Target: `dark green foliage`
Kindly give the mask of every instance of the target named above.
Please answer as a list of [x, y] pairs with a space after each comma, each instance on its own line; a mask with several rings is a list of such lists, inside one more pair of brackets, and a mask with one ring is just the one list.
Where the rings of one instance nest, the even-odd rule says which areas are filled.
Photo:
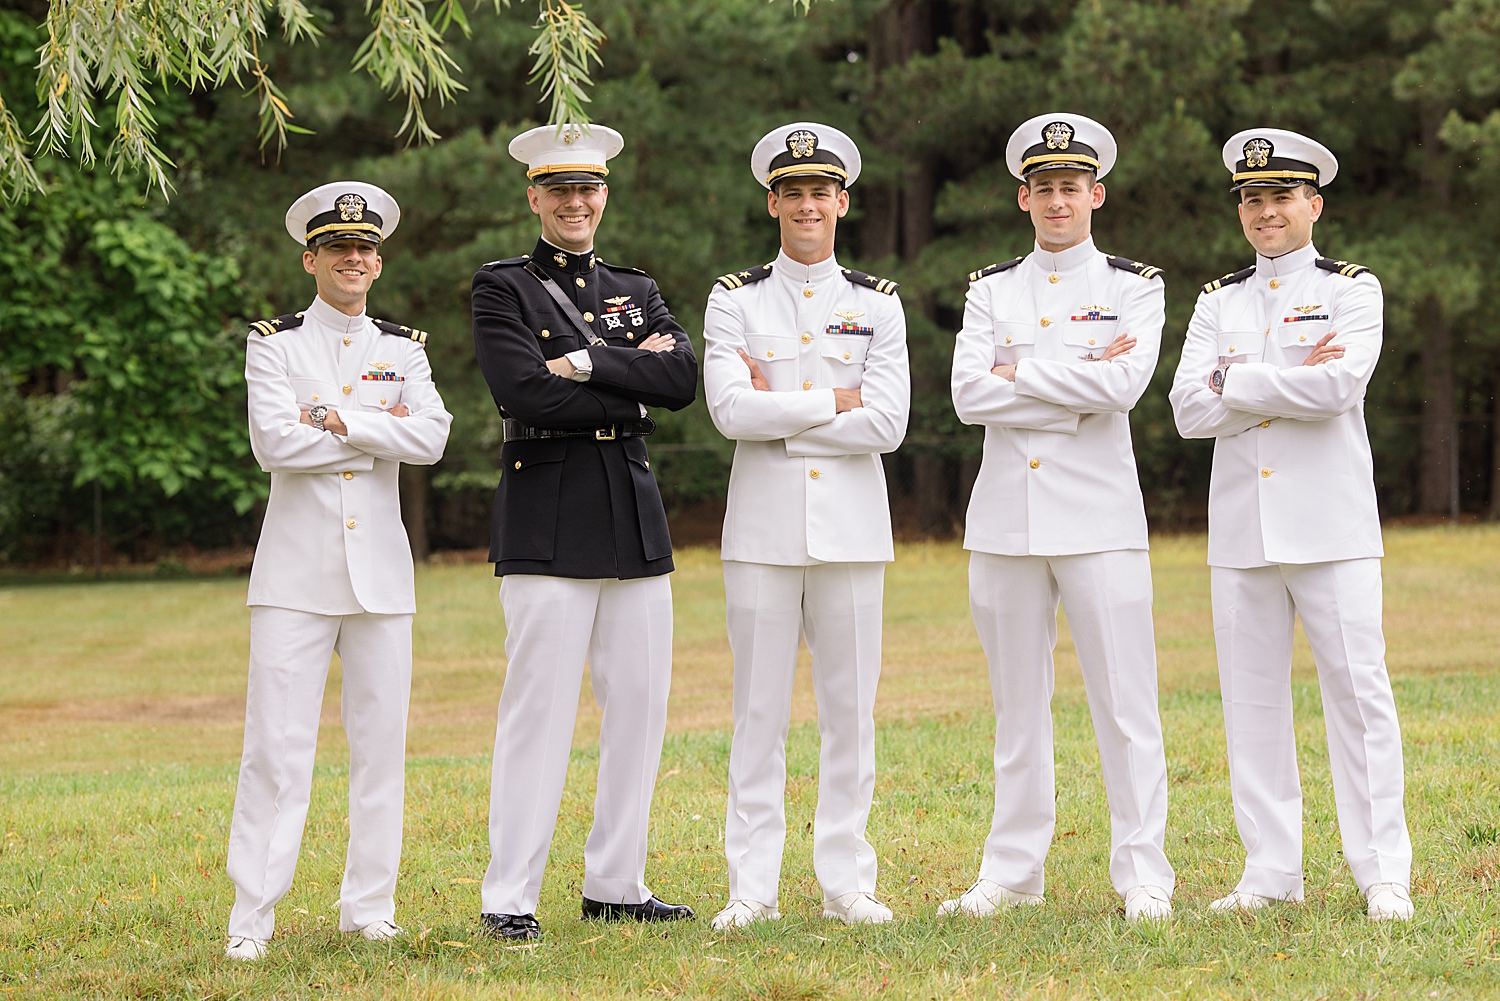
[[[1423, 437], [1452, 408], [1458, 416], [1462, 504], [1472, 512], [1492, 506], [1492, 399], [1500, 362], [1487, 304], [1497, 297], [1500, 219], [1492, 193], [1500, 179], [1500, 0], [1063, 0], [844, 0], [814, 4], [810, 17], [762, 0], [597, 0], [588, 11], [608, 34], [590, 113], [627, 136], [625, 153], [611, 164], [611, 205], [598, 240], [601, 257], [650, 271], [701, 349], [701, 312], [714, 276], [773, 257], [777, 234], [746, 161], [754, 140], [791, 117], [826, 121], [857, 137], [867, 162], [839, 237], [841, 260], [902, 282], [915, 376], [911, 443], [889, 463], [899, 503], [927, 531], [952, 528], [977, 465], [979, 430], [959, 426], [948, 399], [948, 367], [969, 271], [1028, 251], [1033, 239], [1001, 157], [1012, 127], [1047, 108], [1072, 108], [1109, 124], [1122, 150], [1094, 230], [1099, 248], [1165, 268], [1169, 316], [1158, 374], [1132, 418], [1138, 463], [1153, 525], [1201, 525], [1212, 445], [1178, 438], [1165, 395], [1200, 284], [1251, 262], [1218, 153], [1225, 137], [1254, 123], [1303, 130], [1332, 147], [1342, 164], [1316, 237], [1321, 252], [1371, 266], [1387, 290], [1386, 350], [1366, 404], [1384, 513], [1446, 509], [1445, 435]], [[122, 525], [206, 544], [249, 529], [235, 514], [264, 482], [244, 453], [236, 339], [217, 333], [249, 296], [276, 314], [305, 307], [314, 289], [280, 223], [286, 204], [313, 184], [354, 175], [389, 188], [404, 208], [370, 312], [432, 331], [428, 352], [455, 421], [447, 457], [432, 471], [428, 523], [434, 546], [483, 546], [500, 433], [494, 407], [472, 361], [468, 312], [469, 277], [483, 262], [528, 251], [537, 232], [507, 140], [545, 114], [527, 83], [528, 14], [474, 13], [470, 39], [449, 32], [468, 92], [428, 113], [443, 142], [404, 150], [394, 139], [403, 109], [349, 67], [366, 23], [358, 0], [333, 0], [319, 9], [320, 43], [263, 52], [305, 128], [278, 163], [260, 154], [255, 101], [234, 91], [158, 94], [164, 146], [179, 167], [173, 201], [138, 204], [129, 190], [61, 164], [46, 165], [53, 194], [0, 216], [7, 274], [0, 276], [0, 363], [21, 380], [27, 416], [0, 419], [0, 475], [31, 483], [53, 531], [78, 524], [78, 483], [102, 474]], [[672, 510], [722, 495], [730, 452], [699, 405], [661, 418], [656, 467]], [[0, 14], [0, 79], [13, 109], [36, 57], [19, 15]], [[23, 531], [0, 496], [0, 546]], [[148, 393], [153, 380], [182, 392]]]

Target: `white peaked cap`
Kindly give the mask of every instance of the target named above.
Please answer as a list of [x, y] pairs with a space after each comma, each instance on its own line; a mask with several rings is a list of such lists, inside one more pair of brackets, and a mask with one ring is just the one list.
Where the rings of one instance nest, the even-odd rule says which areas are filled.
[[299, 245], [310, 247], [340, 239], [360, 239], [379, 244], [392, 235], [400, 221], [400, 207], [392, 196], [376, 185], [358, 181], [337, 181], [319, 186], [297, 199], [285, 214], [286, 231]]
[[1105, 126], [1085, 116], [1063, 112], [1054, 112], [1033, 117], [1017, 128], [1007, 142], [1006, 163], [1012, 174], [1021, 180], [1044, 170], [1059, 169], [1092, 170], [1100, 180], [1113, 168], [1117, 157], [1117, 145], [1113, 136]]
[[1261, 128], [1241, 131], [1228, 140], [1222, 150], [1223, 163], [1233, 176], [1233, 191], [1245, 187], [1294, 187], [1307, 182], [1321, 188], [1331, 182], [1338, 173], [1338, 162], [1333, 153], [1320, 143], [1294, 132], [1278, 129]]
[[831, 178], [848, 187], [854, 183], [862, 169], [861, 155], [854, 141], [840, 130], [822, 124], [810, 122], [796, 122], [771, 130], [755, 145], [751, 158], [752, 171], [758, 183], [769, 189], [775, 181], [792, 176], [811, 176]]
[[608, 174], [607, 161], [620, 153], [624, 145], [624, 138], [618, 131], [596, 124], [544, 125], [527, 131], [511, 140], [508, 149], [511, 156], [527, 166], [527, 177], [537, 184], [601, 183]]

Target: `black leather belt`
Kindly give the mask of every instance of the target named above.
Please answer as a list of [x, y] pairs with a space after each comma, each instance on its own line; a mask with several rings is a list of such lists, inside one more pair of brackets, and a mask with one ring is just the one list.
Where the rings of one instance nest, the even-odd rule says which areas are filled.
[[538, 440], [568, 438], [587, 438], [599, 441], [609, 441], [623, 438], [648, 436], [656, 430], [655, 422], [648, 416], [637, 421], [613, 425], [602, 428], [572, 429], [554, 429], [530, 427], [513, 418], [504, 418], [503, 423], [503, 439], [506, 443], [522, 440]]

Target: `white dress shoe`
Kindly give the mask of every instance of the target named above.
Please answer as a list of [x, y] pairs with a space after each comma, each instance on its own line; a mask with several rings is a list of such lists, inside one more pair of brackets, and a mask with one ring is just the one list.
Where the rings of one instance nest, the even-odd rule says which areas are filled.
[[1140, 921], [1156, 921], [1168, 919], [1172, 913], [1170, 897], [1166, 890], [1153, 885], [1141, 885], [1129, 889], [1124, 896], [1127, 921], [1134, 923]]
[[1212, 902], [1209, 909], [1214, 912], [1225, 913], [1233, 912], [1253, 913], [1270, 905], [1280, 902], [1278, 898], [1270, 897], [1239, 890], [1235, 890], [1229, 894]]
[[264, 958], [268, 951], [268, 941], [241, 936], [229, 936], [225, 952], [225, 958], [249, 962], [259, 961]]
[[1372, 885], [1366, 892], [1367, 914], [1372, 921], [1410, 921], [1414, 915], [1414, 906], [1406, 887], [1397, 883], [1386, 882]]
[[379, 920], [359, 929], [360, 935], [366, 940], [376, 942], [392, 940], [405, 935], [405, 930], [390, 920]]
[[940, 917], [958, 914], [976, 917], [990, 916], [1005, 908], [1021, 906], [1037, 906], [1044, 903], [1044, 897], [1039, 894], [1022, 893], [1008, 889], [993, 881], [981, 878], [959, 898], [946, 901], [940, 905], [937, 913]]
[[856, 890], [825, 901], [823, 915], [824, 919], [835, 919], [848, 924], [880, 924], [894, 920], [893, 912], [869, 893]]
[[781, 916], [778, 909], [750, 899], [741, 898], [732, 900], [711, 922], [712, 930], [720, 931], [744, 927], [759, 921], [772, 921], [779, 920]]

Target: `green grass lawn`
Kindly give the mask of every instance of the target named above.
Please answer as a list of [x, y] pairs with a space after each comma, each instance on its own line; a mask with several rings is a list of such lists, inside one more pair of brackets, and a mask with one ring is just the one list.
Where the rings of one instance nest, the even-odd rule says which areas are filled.
[[888, 998], [1500, 998], [1500, 798], [1496, 792], [1500, 752], [1500, 530], [1486, 528], [1391, 530], [1386, 585], [1389, 661], [1404, 731], [1417, 919], [1408, 926], [1371, 926], [1339, 852], [1317, 686], [1307, 645], [1299, 640], [1294, 677], [1306, 812], [1307, 899], [1256, 919], [1209, 916], [1206, 903], [1231, 888], [1243, 863], [1228, 796], [1202, 537], [1157, 539], [1154, 554], [1163, 718], [1172, 787], [1167, 851], [1179, 874], [1175, 919], [1164, 927], [1127, 927], [1107, 877], [1108, 819], [1081, 682], [1065, 630], [1057, 653], [1058, 829], [1049, 863], [1047, 905], [983, 922], [935, 919], [934, 908], [973, 879], [992, 804], [988, 679], [965, 603], [965, 555], [954, 545], [903, 546], [887, 576], [885, 668], [878, 706], [880, 775], [868, 833], [881, 858], [880, 893], [901, 920], [883, 927], [847, 928], [824, 922], [810, 856], [816, 773], [815, 707], [805, 671], [799, 678], [789, 756], [788, 838], [779, 923], [738, 934], [714, 935], [706, 921], [726, 899], [722, 837], [731, 681], [717, 559], [706, 550], [682, 553], [675, 579], [677, 642], [670, 726], [655, 802], [648, 881], [663, 899], [695, 904], [701, 920], [664, 928], [586, 923], [576, 918], [593, 792], [597, 712], [587, 691], [540, 913], [547, 937], [538, 945], [507, 948], [476, 935], [480, 877], [487, 861], [488, 757], [504, 664], [496, 585], [488, 566], [429, 567], [420, 573], [405, 852], [396, 916], [413, 934], [400, 945], [370, 944], [335, 931], [344, 842], [347, 752], [337, 720], [337, 663], [329, 687], [311, 812], [296, 884], [281, 906], [271, 959], [250, 969], [220, 958], [232, 889], [223, 870], [240, 737], [248, 625], [243, 579], [7, 586], [0, 590], [0, 827], [0, 998], [544, 998], [561, 997]]

